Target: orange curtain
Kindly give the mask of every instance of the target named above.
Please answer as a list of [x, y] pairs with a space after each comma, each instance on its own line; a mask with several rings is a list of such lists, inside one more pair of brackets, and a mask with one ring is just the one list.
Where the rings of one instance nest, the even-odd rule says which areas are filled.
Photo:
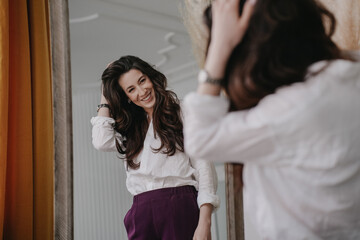
[[0, 70], [1, 77], [0, 94], [0, 151], [0, 235], [1, 239], [53, 239], [53, 208], [54, 182], [53, 177], [54, 173], [53, 166], [53, 132], [51, 67], [48, 10], [47, 0], [0, 0], [0, 35], [1, 39], [0, 52]]

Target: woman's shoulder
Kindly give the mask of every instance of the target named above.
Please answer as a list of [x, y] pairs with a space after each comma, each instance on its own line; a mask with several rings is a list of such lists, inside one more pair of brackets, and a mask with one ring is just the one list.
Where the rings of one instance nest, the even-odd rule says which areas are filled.
[[347, 59], [342, 59], [326, 60], [317, 62], [313, 64], [308, 68], [308, 72], [306, 78], [307, 83], [313, 79], [324, 81], [325, 84], [328, 81], [335, 81], [343, 83], [345, 80], [356, 81], [356, 79], [360, 79], [360, 51], [347, 51], [346, 53]]
[[352, 93], [357, 90], [350, 86], [360, 86], [360, 61], [343, 59], [336, 59], [336, 60], [316, 62], [310, 66], [306, 78], [304, 82], [297, 82], [290, 85], [278, 88], [274, 93], [267, 96], [260, 101], [257, 108], [263, 115], [275, 119], [280, 119], [287, 116], [292, 115], [296, 117], [298, 113], [305, 110], [309, 112], [309, 108], [320, 101], [323, 102], [340, 95], [339, 89], [343, 89], [340, 94], [346, 94], [348, 89], [353, 89]]
[[344, 54], [349, 56], [355, 60], [355, 61], [359, 62], [360, 60], [360, 50], [344, 50], [343, 52]]

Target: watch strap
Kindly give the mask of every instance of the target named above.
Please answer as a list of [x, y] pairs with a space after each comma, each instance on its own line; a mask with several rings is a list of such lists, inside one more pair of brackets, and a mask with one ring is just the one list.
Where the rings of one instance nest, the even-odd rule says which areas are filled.
[[110, 110], [110, 108], [109, 104], [104, 104], [106, 103], [102, 104], [99, 104], [97, 107], [97, 112], [99, 112], [100, 108], [106, 107], [107, 108]]
[[201, 69], [203, 70], [200, 70], [198, 77], [199, 82], [202, 83], [208, 83], [216, 85], [221, 85], [223, 80], [222, 78], [212, 78], [209, 74], [205, 69]]

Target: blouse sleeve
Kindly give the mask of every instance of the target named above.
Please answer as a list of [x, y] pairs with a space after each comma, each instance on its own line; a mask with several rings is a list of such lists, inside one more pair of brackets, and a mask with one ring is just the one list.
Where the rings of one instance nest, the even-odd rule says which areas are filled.
[[191, 159], [191, 163], [193, 167], [196, 171], [196, 179], [199, 185], [197, 202], [199, 207], [206, 203], [212, 204], [215, 211], [219, 207], [220, 203], [220, 199], [216, 194], [218, 182], [217, 176], [214, 165], [212, 162], [207, 161], [199, 159]]
[[[195, 177], [198, 184], [198, 196], [197, 200], [199, 208], [206, 203], [212, 204], [215, 211], [220, 205], [220, 198], [216, 194], [217, 190], [218, 182], [217, 174], [213, 162], [207, 161], [203, 159], [195, 158], [190, 158], [191, 165], [196, 170]], [[184, 114], [181, 110], [181, 117], [184, 122]], [[183, 102], [181, 102], [181, 108], [183, 111]]]
[[202, 159], [218, 162], [228, 162], [241, 163], [253, 161], [261, 162], [268, 161], [273, 157], [276, 158], [276, 150], [271, 131], [267, 124], [263, 122], [256, 111], [248, 110], [244, 111], [228, 112], [229, 103], [227, 99], [220, 97], [190, 93], [185, 97], [183, 105], [184, 109], [184, 143], [186, 152], [192, 157]]
[[92, 143], [96, 150], [111, 152], [109, 151], [117, 151], [116, 144], [116, 139], [117, 139], [121, 147], [123, 147], [123, 142], [125, 138], [115, 131], [113, 127], [114, 122], [115, 122], [113, 118], [105, 117], [101, 116], [98, 116], [91, 118], [92, 130]]

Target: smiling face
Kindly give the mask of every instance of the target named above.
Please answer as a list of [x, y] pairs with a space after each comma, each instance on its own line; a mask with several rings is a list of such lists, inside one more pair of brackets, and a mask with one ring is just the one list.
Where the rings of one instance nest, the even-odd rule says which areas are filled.
[[148, 114], [151, 120], [153, 110], [155, 103], [155, 94], [154, 90], [153, 85], [149, 78], [140, 71], [136, 69], [132, 69], [120, 76], [119, 81], [118, 79], [119, 84], [126, 94], [131, 101], [138, 106], [143, 108]]

